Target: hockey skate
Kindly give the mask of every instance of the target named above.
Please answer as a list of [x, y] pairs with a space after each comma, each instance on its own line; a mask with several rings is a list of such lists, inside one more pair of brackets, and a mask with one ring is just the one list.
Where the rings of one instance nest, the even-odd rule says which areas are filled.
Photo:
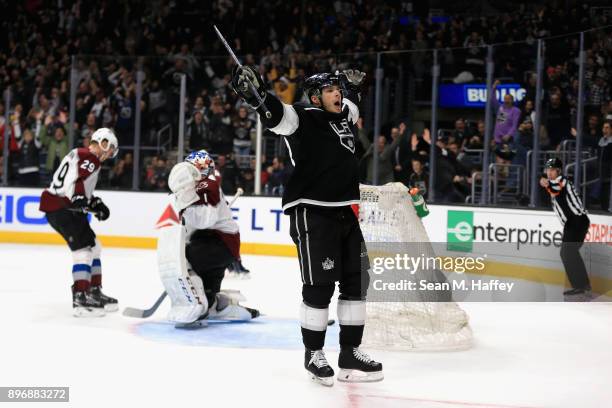
[[117, 299], [108, 296], [104, 294], [101, 290], [101, 286], [91, 286], [90, 291], [90, 295], [96, 300], [103, 304], [105, 312], [114, 312], [118, 311], [118, 303]]
[[564, 300], [566, 302], [590, 302], [593, 298], [590, 288], [584, 289], [573, 289], [567, 290], [563, 292]]
[[73, 296], [73, 315], [76, 317], [102, 317], [105, 315], [105, 311], [103, 303], [96, 299], [87, 292], [75, 290], [73, 286], [72, 292]]
[[311, 379], [315, 382], [325, 386], [333, 386], [334, 371], [327, 361], [325, 356], [323, 350], [311, 350], [305, 349], [305, 356], [304, 365]]
[[356, 347], [346, 347], [341, 349], [339, 356], [338, 364], [340, 369], [338, 376], [338, 381], [345, 382], [370, 382], [381, 381], [384, 377], [382, 369], [382, 364], [371, 359], [372, 358]]
[[213, 304], [208, 310], [206, 318], [210, 320], [223, 320], [246, 321], [253, 319], [259, 316], [260, 312], [256, 309], [245, 307], [232, 300], [233, 299], [222, 292], [216, 294], [215, 300]]
[[250, 279], [250, 270], [245, 268], [241, 261], [235, 261], [227, 267], [227, 277], [238, 279]]

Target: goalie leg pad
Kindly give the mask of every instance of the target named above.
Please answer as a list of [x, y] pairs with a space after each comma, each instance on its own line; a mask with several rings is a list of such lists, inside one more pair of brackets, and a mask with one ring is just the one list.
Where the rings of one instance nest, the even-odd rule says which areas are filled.
[[204, 291], [204, 286], [201, 279], [196, 274], [190, 275], [188, 271], [187, 261], [185, 257], [185, 228], [180, 224], [161, 228], [158, 241], [157, 252], [159, 271], [162, 282], [171, 301], [171, 309], [168, 315], [168, 320], [175, 323], [190, 323], [195, 321], [208, 310], [208, 303]]

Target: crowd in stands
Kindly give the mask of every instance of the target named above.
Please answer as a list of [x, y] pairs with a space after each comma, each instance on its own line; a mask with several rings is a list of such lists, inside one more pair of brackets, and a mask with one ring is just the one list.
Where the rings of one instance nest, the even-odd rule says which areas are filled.
[[[181, 77], [186, 77], [186, 150], [206, 149], [215, 155], [227, 195], [240, 186], [248, 193], [253, 190], [256, 166], [261, 166], [261, 183], [266, 194], [281, 194], [292, 167], [281, 151], [267, 152], [261, 164], [252, 159], [256, 126], [254, 112], [239, 101], [228, 85], [233, 64], [210, 28], [216, 22], [245, 63], [258, 66], [271, 90], [287, 104], [302, 100], [301, 81], [310, 74], [355, 65], [366, 72], [371, 85], [376, 51], [412, 50], [399, 58], [388, 57], [384, 76], [393, 78], [404, 65], [417, 78], [429, 76], [430, 48], [439, 48], [443, 71], [455, 73], [468, 72], [476, 79], [484, 75], [485, 44], [510, 43], [499, 51], [506, 57], [496, 59], [496, 76], [524, 83], [528, 95], [520, 105], [509, 99], [497, 107], [492, 149], [497, 159], [521, 163], [532, 143], [535, 76], [525, 74], [533, 70], [535, 39], [584, 30], [609, 23], [605, 15], [591, 13], [587, 5], [519, 5], [514, 12], [481, 17], [456, 15], [438, 21], [412, 18], [406, 2], [344, 1], [311, 0], [307, 2], [218, 0], [208, 2], [157, 0], [52, 1], [29, 0], [21, 2], [0, 0], [5, 36], [0, 42], [0, 90], [12, 88], [9, 123], [5, 123], [4, 98], [0, 105], [0, 140], [9, 125], [10, 177], [14, 184], [32, 186], [45, 184], [63, 156], [74, 146], [87, 146], [92, 132], [100, 126], [112, 127], [119, 136], [121, 156], [105, 169], [100, 184], [113, 188], [131, 188], [134, 181], [134, 138], [136, 110], [141, 114], [141, 143], [141, 168], [135, 171], [142, 189], [165, 191], [168, 172], [176, 159]], [[358, 150], [362, 156], [363, 181], [372, 181], [372, 155], [379, 154], [379, 182], [398, 181], [428, 189], [428, 159], [431, 137], [427, 130], [417, 135], [407, 121], [387, 124], [383, 135], [374, 135], [360, 122]], [[554, 47], [566, 46], [563, 59], [548, 58], [545, 71], [544, 116], [541, 140], [543, 148], [556, 150], [563, 140], [574, 138], [577, 95], [577, 36], [565, 41], [556, 41]], [[589, 35], [585, 77], [588, 84], [584, 144], [599, 154], [602, 170], [609, 163], [610, 147], [612, 39], [609, 29]], [[448, 136], [439, 138], [434, 148], [439, 157], [436, 174], [437, 197], [449, 201], [465, 201], [476, 168], [465, 151], [483, 149], [484, 119], [470, 122], [458, 118]], [[69, 103], [71, 74], [76, 80], [75, 122], [70, 130]], [[143, 91], [140, 105], [136, 107], [136, 90], [140, 71]], [[72, 129], [74, 143], [70, 147], [68, 135]], [[172, 133], [161, 131], [168, 124]], [[556, 55], [553, 48], [547, 55]]]

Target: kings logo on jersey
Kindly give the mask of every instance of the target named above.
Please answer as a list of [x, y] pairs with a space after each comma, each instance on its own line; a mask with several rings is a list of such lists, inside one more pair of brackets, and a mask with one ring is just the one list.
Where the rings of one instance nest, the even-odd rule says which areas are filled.
[[344, 119], [338, 122], [332, 121], [329, 122], [331, 127], [338, 136], [340, 140], [341, 145], [343, 146], [353, 153], [355, 152], [355, 147], [354, 136], [352, 132], [347, 119]]

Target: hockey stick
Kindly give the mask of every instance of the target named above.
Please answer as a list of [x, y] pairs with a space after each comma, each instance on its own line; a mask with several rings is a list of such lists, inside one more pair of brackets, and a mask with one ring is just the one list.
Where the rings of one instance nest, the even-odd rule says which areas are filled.
[[[242, 65], [238, 59], [230, 46], [227, 42], [224, 37], [219, 30], [216, 25], [213, 25], [217, 35], [236, 64], [240, 67], [242, 67]], [[248, 83], [250, 87], [251, 92], [253, 93], [257, 100], [260, 106], [263, 106], [265, 113], [266, 118], [271, 119], [271, 113], [266, 107], [263, 100], [259, 94], [259, 93], [251, 81], [247, 76], [246, 78]]]
[[153, 305], [153, 306], [148, 309], [143, 310], [135, 308], [128, 307], [124, 309], [123, 314], [124, 316], [136, 318], [147, 318], [154, 314], [161, 304], [167, 295], [167, 291], [164, 291]]
[[228, 203], [228, 206], [231, 207], [235, 202], [244, 192], [245, 191], [241, 188], [238, 188], [235, 195], [233, 197]]
[[80, 208], [66, 207], [67, 210], [73, 212], [88, 214], [97, 215], [99, 214], [99, 212], [95, 212], [88, 208]]

